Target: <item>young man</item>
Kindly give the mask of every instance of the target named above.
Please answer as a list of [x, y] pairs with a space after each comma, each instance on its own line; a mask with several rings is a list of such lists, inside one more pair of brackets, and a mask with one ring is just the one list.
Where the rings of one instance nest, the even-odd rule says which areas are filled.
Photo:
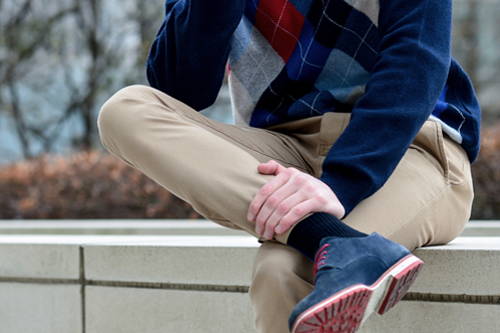
[[[373, 312], [384, 313], [403, 297], [423, 263], [410, 252], [418, 247], [449, 242], [457, 236], [469, 218], [473, 194], [470, 166], [478, 154], [480, 109], [470, 79], [450, 54], [451, 0], [166, 0], [166, 16], [151, 49], [147, 69], [151, 87], [133, 86], [120, 90], [101, 108], [98, 123], [102, 142], [107, 149], [189, 203], [203, 216], [228, 227], [244, 229], [263, 242], [256, 259], [250, 292], [259, 332], [354, 332]], [[229, 71], [229, 84], [236, 125], [218, 123], [197, 112], [213, 103], [221, 86], [226, 66]]]

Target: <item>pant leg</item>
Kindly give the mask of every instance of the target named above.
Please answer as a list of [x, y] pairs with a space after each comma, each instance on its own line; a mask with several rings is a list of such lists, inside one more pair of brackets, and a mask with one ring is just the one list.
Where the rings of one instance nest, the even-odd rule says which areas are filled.
[[[110, 98], [103, 106], [98, 117], [98, 128], [102, 144], [112, 153], [131, 166], [139, 170], [177, 196], [191, 204], [202, 216], [228, 227], [242, 229], [255, 236], [254, 225], [246, 219], [249, 204], [259, 189], [274, 176], [260, 174], [257, 169], [259, 163], [274, 159], [288, 167], [294, 167], [309, 174], [313, 168], [301, 157], [310, 153], [296, 151], [295, 147], [303, 147], [291, 142], [295, 140], [280, 133], [253, 127], [232, 125], [214, 121], [179, 101], [151, 87], [137, 85], [122, 89]], [[310, 149], [317, 149], [312, 138], [305, 140], [311, 143]], [[302, 121], [314, 127], [311, 119]]]
[[[447, 137], [443, 136], [440, 124], [432, 121], [427, 121], [385, 185], [371, 196], [362, 201], [343, 221], [347, 224], [365, 233], [378, 232], [384, 236], [403, 245], [412, 251], [421, 246], [446, 244], [460, 234], [470, 216], [473, 194], [470, 165], [465, 152], [459, 145]], [[253, 277], [250, 293], [253, 308], [255, 313], [256, 325], [259, 333], [288, 333], [288, 318], [294, 306], [306, 295], [312, 291], [312, 263], [304, 258], [300, 253], [279, 243], [267, 242], [260, 247], [254, 264]], [[332, 114], [322, 119], [320, 139], [325, 149], [320, 150], [325, 154], [348, 123], [349, 114]], [[314, 164], [316, 168], [321, 167], [321, 159]]]
[[274, 241], [266, 241], [260, 247], [255, 259], [253, 269], [252, 282], [249, 290], [249, 294], [254, 314], [256, 328], [258, 333], [289, 333], [288, 324], [288, 318], [293, 308], [297, 303], [311, 292], [313, 288], [312, 275], [312, 262], [293, 248]]

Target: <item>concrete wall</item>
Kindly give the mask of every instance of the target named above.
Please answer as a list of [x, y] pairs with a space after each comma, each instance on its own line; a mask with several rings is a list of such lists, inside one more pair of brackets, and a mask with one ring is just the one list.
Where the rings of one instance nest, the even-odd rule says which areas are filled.
[[[253, 259], [259, 245], [252, 237], [233, 235], [218, 236], [144, 235], [0, 235], [0, 333], [33, 332], [68, 333], [126, 333], [185, 332], [254, 333], [253, 316], [247, 293]], [[448, 245], [417, 249], [415, 253], [426, 262], [421, 274], [402, 302], [384, 316], [373, 315], [360, 332], [472, 332], [476, 333], [500, 331], [500, 237], [476, 237], [458, 237]]]

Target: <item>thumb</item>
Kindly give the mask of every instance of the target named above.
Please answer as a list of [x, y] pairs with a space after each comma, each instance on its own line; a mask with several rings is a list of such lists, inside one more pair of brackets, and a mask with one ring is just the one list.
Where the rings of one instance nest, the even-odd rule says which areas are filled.
[[265, 174], [278, 174], [286, 168], [277, 162], [273, 160], [269, 161], [264, 163], [259, 164], [258, 169], [259, 172]]

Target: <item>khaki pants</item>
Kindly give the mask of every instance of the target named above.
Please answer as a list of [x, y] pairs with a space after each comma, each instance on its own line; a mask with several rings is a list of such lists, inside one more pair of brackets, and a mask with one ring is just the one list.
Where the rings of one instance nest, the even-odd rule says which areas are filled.
[[[228, 227], [242, 229], [255, 236], [254, 225], [245, 219], [249, 204], [259, 189], [274, 176], [258, 174], [257, 167], [259, 163], [273, 159], [288, 167], [293, 167], [317, 177], [321, 175], [322, 163], [329, 149], [348, 124], [351, 114], [333, 112], [272, 126], [265, 129], [221, 123], [210, 119], [181, 102], [153, 88], [137, 85], [121, 89], [104, 104], [98, 118], [98, 127], [102, 143], [110, 152], [192, 205], [194, 209], [206, 218]], [[342, 222], [365, 233], [376, 232], [413, 250], [422, 246], [447, 243], [455, 238], [463, 229], [470, 216], [473, 192], [469, 161], [464, 150], [456, 143], [443, 134], [439, 123], [428, 119], [384, 186], [371, 196], [362, 201]], [[293, 306], [310, 292], [312, 287], [311, 263], [296, 251], [286, 245], [287, 233], [272, 241], [262, 243], [255, 261], [250, 296], [255, 312], [258, 331], [265, 333], [288, 333], [287, 320]]]

